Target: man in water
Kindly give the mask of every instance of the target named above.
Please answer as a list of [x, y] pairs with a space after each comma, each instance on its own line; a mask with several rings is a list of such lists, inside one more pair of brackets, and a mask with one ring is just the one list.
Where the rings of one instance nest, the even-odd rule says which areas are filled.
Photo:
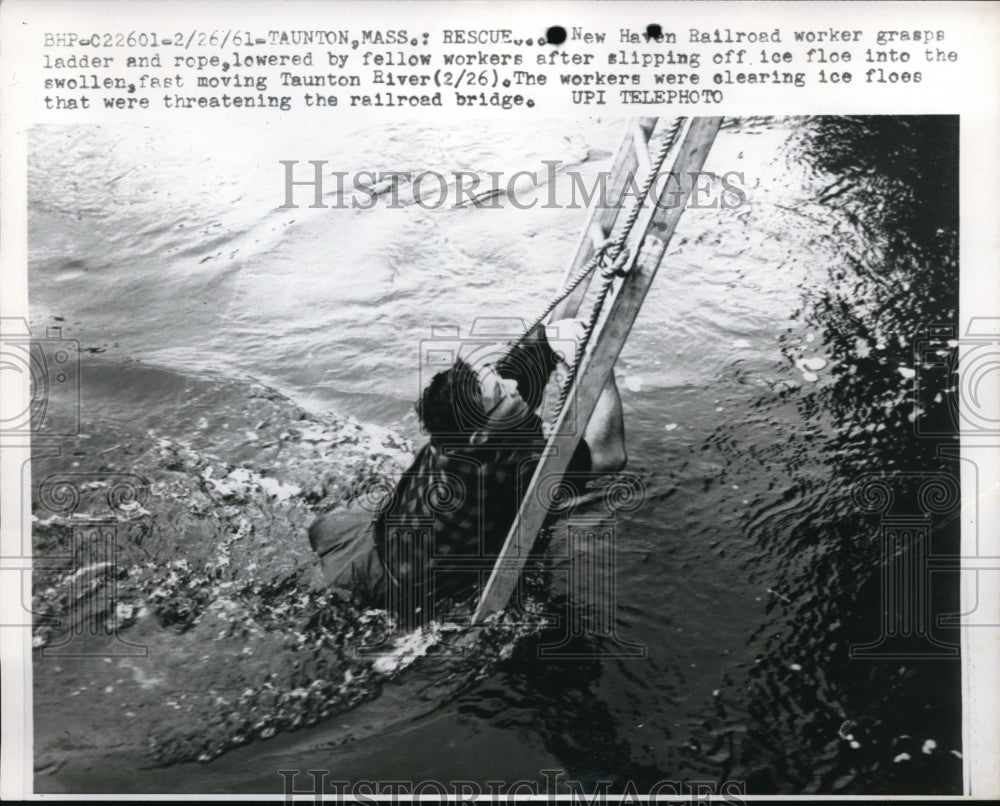
[[[564, 374], [569, 368], [551, 349], [540, 327], [522, 341], [498, 364], [473, 367], [461, 359], [431, 380], [417, 405], [418, 416], [431, 438], [375, 513], [335, 512], [316, 520], [308, 531], [312, 547], [320, 556], [326, 583], [348, 593], [364, 604], [394, 610], [409, 624], [418, 613], [427, 616], [441, 599], [459, 599], [478, 589], [490, 570], [517, 512], [546, 442], [538, 410], [551, 372], [561, 364]], [[612, 375], [598, 402], [564, 478], [578, 491], [588, 478], [623, 470], [626, 460], [621, 402]], [[579, 340], [583, 325], [575, 319], [556, 324], [560, 334], [570, 331]]]

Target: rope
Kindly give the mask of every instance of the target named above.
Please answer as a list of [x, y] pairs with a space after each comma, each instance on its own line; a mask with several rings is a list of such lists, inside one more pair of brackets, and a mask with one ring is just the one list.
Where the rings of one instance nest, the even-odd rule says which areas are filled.
[[[607, 269], [608, 265], [609, 252], [613, 252], [609, 265], [618, 266], [619, 276], [624, 273], [619, 265], [625, 245], [653, 182], [658, 174], [663, 161], [675, 144], [685, 119], [677, 117], [651, 161], [650, 173], [646, 178], [637, 203], [630, 212], [620, 236], [613, 241], [609, 240], [596, 249], [591, 257], [566, 283], [563, 289], [556, 294], [542, 311], [527, 327], [523, 335], [526, 335], [545, 320], [554, 309], [564, 300], [602, 263], [602, 276]], [[589, 341], [589, 332], [585, 335]], [[519, 338], [511, 344], [516, 344]]]
[[[561, 389], [556, 411], [557, 418], [562, 412], [578, 373], [578, 369], [616, 277], [624, 275], [629, 253], [626, 243], [653, 184], [667, 155], [674, 146], [684, 122], [684, 118], [677, 118], [652, 157], [650, 169], [644, 182], [636, 204], [632, 207], [620, 234], [613, 242], [605, 243], [588, 262], [586, 276], [600, 261], [610, 259], [601, 267], [602, 284], [585, 326], [584, 332], [578, 344], [574, 361]], [[570, 290], [562, 292], [557, 299], [531, 327], [542, 321], [582, 280], [574, 276]]]

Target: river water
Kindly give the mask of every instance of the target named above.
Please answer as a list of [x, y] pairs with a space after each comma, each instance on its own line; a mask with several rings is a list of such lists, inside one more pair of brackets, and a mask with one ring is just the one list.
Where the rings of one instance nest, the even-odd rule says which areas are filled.
[[[618, 363], [630, 462], [647, 493], [643, 505], [616, 515], [615, 629], [573, 637], [571, 658], [539, 659], [538, 649], [561, 641], [558, 629], [526, 637], [486, 676], [434, 698], [426, 670], [334, 722], [393, 726], [351, 741], [320, 725], [302, 736], [255, 743], [177, 774], [136, 774], [121, 786], [142, 791], [280, 791], [279, 768], [332, 769], [341, 780], [541, 781], [543, 770], [559, 770], [582, 786], [647, 791], [658, 781], [726, 783], [750, 792], [947, 793], [961, 791], [960, 674], [955, 653], [926, 643], [859, 659], [850, 650], [899, 627], [881, 603], [887, 518], [923, 517], [936, 552], [958, 552], [955, 507], [920, 508], [916, 487], [928, 481], [949, 494], [959, 470], [937, 447], [954, 444], [947, 375], [917, 374], [914, 350], [927, 326], [957, 322], [957, 121], [949, 118], [857, 119], [727, 120], [705, 165], [708, 172], [741, 171], [746, 198], [739, 206], [687, 210]], [[565, 195], [573, 169], [589, 182], [609, 165], [624, 122], [597, 118], [532, 124], [486, 121], [441, 127], [416, 122], [319, 130], [212, 128], [43, 128], [32, 131], [29, 179], [31, 316], [35, 329], [57, 324], [84, 349], [84, 398], [113, 409], [125, 365], [157, 391], [139, 395], [145, 421], [163, 435], [189, 432], [172, 395], [191, 378], [252, 379], [276, 388], [307, 410], [335, 412], [421, 439], [412, 404], [420, 390], [419, 356], [435, 325], [469, 326], [478, 316], [532, 318], [559, 283], [584, 219], [584, 210], [541, 204], [550, 188], [522, 181], [516, 197], [533, 209], [378, 204], [372, 209], [309, 209], [309, 188], [296, 190], [301, 208], [285, 210], [282, 160], [328, 160], [331, 171], [544, 172], [543, 160], [560, 161], [554, 184]], [[957, 579], [939, 573], [929, 594], [935, 615], [957, 609]], [[556, 557], [552, 609], [565, 600], [565, 560]], [[870, 507], [871, 483], [893, 492], [896, 509]], [[955, 629], [934, 627], [940, 645], [956, 643]], [[645, 647], [645, 657], [617, 657], [635, 645]]]

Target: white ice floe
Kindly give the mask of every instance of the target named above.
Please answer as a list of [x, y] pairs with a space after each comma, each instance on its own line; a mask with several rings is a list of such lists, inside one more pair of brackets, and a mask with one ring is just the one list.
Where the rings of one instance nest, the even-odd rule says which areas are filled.
[[284, 483], [274, 478], [262, 476], [247, 468], [239, 467], [232, 469], [226, 477], [217, 479], [213, 477], [213, 467], [207, 467], [201, 476], [212, 485], [216, 492], [223, 496], [235, 495], [257, 487], [267, 495], [276, 498], [279, 503], [299, 494], [302, 490], [299, 486]]
[[732, 347], [736, 349], [745, 349], [750, 347], [751, 345], [749, 341], [745, 339], [738, 339], [733, 342]]
[[275, 479], [268, 477], [259, 477], [258, 483], [264, 492], [280, 501], [284, 501], [300, 493], [301, 488], [295, 485], [289, 484], [285, 484]]
[[827, 366], [827, 360], [818, 356], [813, 356], [808, 358], [801, 358], [796, 360], [795, 364], [802, 374], [803, 379], [808, 382], [815, 382], [819, 380], [819, 376], [815, 372]]
[[411, 664], [416, 658], [424, 656], [429, 648], [440, 641], [442, 631], [453, 631], [458, 629], [457, 625], [449, 623], [443, 624], [432, 622], [427, 629], [413, 631], [402, 635], [395, 640], [390, 651], [378, 657], [373, 664], [374, 670], [382, 674], [391, 674]]
[[310, 426], [300, 430], [299, 434], [301, 441], [314, 442], [332, 441], [332, 434], [325, 429]]
[[437, 642], [437, 637], [429, 631], [421, 631], [417, 630], [399, 637], [394, 643], [392, 650], [376, 659], [373, 666], [376, 671], [385, 674], [389, 674], [407, 666], [417, 658], [425, 655], [428, 648]]

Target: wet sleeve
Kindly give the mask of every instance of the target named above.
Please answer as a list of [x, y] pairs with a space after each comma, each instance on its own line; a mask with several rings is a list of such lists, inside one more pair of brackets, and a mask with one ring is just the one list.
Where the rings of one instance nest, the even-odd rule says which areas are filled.
[[567, 473], [591, 474], [592, 470], [592, 461], [590, 449], [585, 439], [581, 439], [567, 469]]
[[585, 439], [581, 439], [571, 459], [564, 478], [574, 489], [577, 495], [581, 495], [585, 491], [587, 483], [595, 477], [592, 471], [592, 461], [590, 449]]

